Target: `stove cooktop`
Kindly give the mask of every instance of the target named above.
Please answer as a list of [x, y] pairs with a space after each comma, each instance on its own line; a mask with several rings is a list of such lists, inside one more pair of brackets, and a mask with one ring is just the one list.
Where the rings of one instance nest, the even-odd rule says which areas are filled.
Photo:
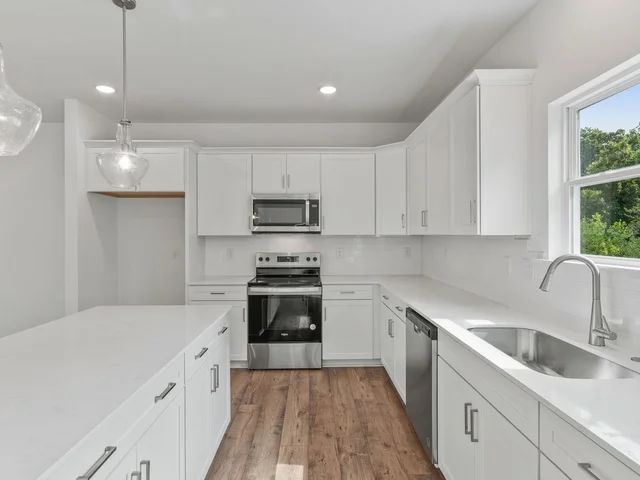
[[262, 275], [258, 275], [248, 283], [248, 287], [255, 286], [284, 287], [313, 286], [321, 286], [321, 279], [319, 275]]

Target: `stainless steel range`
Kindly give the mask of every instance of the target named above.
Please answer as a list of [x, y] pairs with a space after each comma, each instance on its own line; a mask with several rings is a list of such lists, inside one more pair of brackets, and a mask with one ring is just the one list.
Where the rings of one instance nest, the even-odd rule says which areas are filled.
[[320, 253], [257, 253], [256, 258], [256, 277], [248, 283], [248, 320], [249, 324], [248, 349], [249, 369], [287, 369], [322, 368], [322, 288], [320, 276]]

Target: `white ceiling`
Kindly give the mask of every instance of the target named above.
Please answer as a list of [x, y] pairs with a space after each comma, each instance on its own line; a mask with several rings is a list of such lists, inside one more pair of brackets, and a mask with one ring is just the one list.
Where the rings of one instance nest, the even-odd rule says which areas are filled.
[[[534, 0], [138, 0], [138, 8], [129, 13], [130, 119], [135, 122], [408, 122], [421, 121], [509, 28], [535, 4]], [[121, 14], [110, 0], [28, 0], [2, 2], [0, 9], [0, 41], [4, 44], [7, 73], [14, 90], [42, 106], [46, 121], [62, 121], [64, 98], [77, 98], [113, 118], [120, 119], [121, 53]], [[119, 89], [111, 98], [96, 93], [94, 85], [108, 83]], [[334, 84], [338, 89], [336, 96], [325, 98], [316, 90], [322, 84]]]

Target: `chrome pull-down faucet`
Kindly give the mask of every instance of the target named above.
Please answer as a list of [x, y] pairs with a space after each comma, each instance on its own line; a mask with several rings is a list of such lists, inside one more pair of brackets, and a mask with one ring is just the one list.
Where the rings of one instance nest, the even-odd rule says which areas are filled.
[[585, 264], [591, 270], [592, 276], [592, 303], [590, 323], [589, 344], [595, 346], [605, 346], [605, 339], [616, 340], [617, 334], [610, 329], [606, 319], [602, 313], [601, 296], [601, 280], [599, 268], [593, 261], [581, 255], [574, 255], [568, 254], [556, 258], [550, 265], [540, 286], [541, 291], [548, 292], [553, 274], [558, 266], [565, 261], [577, 261]]

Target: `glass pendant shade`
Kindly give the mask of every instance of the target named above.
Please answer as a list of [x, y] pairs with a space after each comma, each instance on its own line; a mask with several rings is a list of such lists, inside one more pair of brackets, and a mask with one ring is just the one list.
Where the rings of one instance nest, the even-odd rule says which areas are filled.
[[19, 154], [31, 141], [35, 136], [40, 126], [42, 119], [42, 110], [33, 103], [24, 99], [16, 94], [7, 82], [5, 70], [2, 45], [0, 43], [0, 156], [14, 156]]
[[149, 167], [149, 162], [143, 157], [137, 154], [132, 146], [130, 129], [132, 125], [126, 121], [121, 121], [118, 125], [116, 140], [116, 146], [112, 149], [106, 152], [99, 154], [96, 158], [98, 166], [102, 174], [112, 187], [119, 188], [130, 188], [137, 187], [146, 174]]

